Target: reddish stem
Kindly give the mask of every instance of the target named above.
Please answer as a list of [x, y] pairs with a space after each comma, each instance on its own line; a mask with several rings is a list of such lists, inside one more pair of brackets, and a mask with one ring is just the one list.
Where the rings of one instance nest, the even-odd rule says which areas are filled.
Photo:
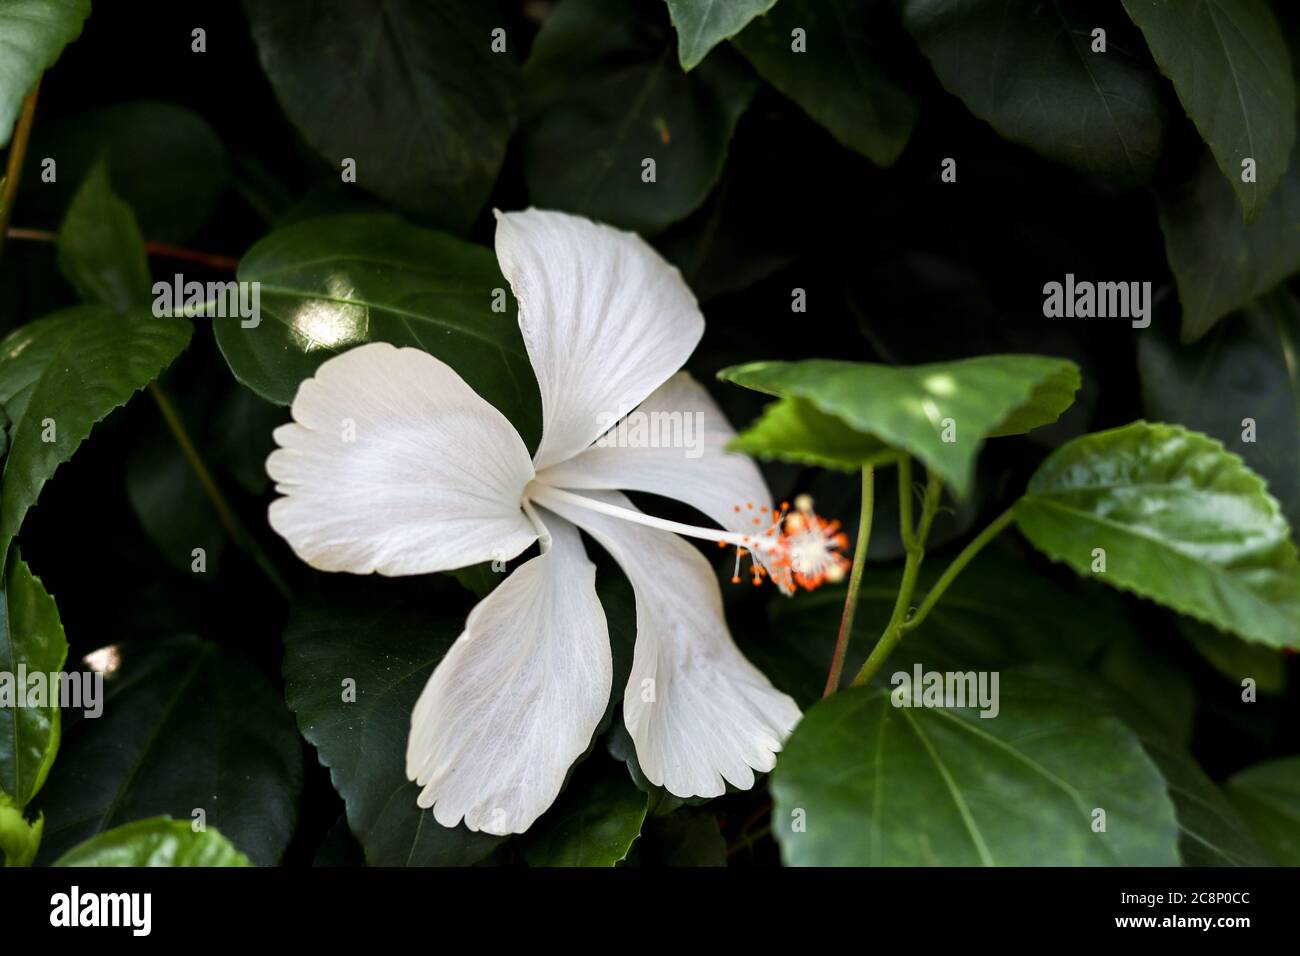
[[[145, 242], [146, 253], [152, 256], [196, 263], [218, 271], [235, 271], [239, 263], [238, 258], [204, 252], [157, 242]], [[57, 242], [57, 234], [51, 231], [13, 227], [7, 230], [8, 238], [50, 242]]]

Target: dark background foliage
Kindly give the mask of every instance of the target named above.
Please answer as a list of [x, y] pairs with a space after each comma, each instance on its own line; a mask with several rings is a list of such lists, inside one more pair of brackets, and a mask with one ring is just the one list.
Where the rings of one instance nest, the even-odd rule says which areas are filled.
[[[721, 170], [708, 170], [709, 148], [678, 171], [665, 162], [649, 202], [630, 208], [612, 189], [593, 210], [622, 208], [682, 270], [704, 305], [708, 333], [687, 367], [709, 384], [720, 367], [754, 359], [828, 357], [907, 364], [1017, 350], [1072, 358], [1083, 370], [1079, 402], [1057, 425], [985, 449], [973, 498], [939, 520], [940, 554], [1018, 496], [1045, 450], [1073, 436], [1145, 418], [1186, 423], [1228, 441], [1239, 428], [1239, 407], [1271, 408], [1284, 437], [1253, 461], [1297, 520], [1297, 372], [1282, 376], [1259, 312], [1233, 312], [1196, 347], [1176, 344], [1181, 309], [1161, 230], [1159, 196], [1178, 189], [1204, 159], [1205, 146], [1134, 30], [1122, 34], [1119, 2], [1079, 2], [1115, 26], [1155, 93], [1147, 124], [1164, 124], [1164, 142], [1142, 182], [1080, 172], [1003, 137], [945, 88], [890, 4], [870, 6], [877, 65], [915, 100], [915, 127], [888, 169], [843, 145], [724, 42], [690, 78], [718, 99], [699, 121], [727, 145]], [[39, 157], [59, 151], [59, 186], [23, 188], [12, 224], [56, 230], [74, 190], [98, 156], [107, 156], [115, 190], [134, 206], [145, 239], [237, 258], [275, 227], [328, 212], [387, 208], [491, 247], [491, 209], [565, 203], [553, 183], [564, 163], [544, 155], [555, 136], [582, 143], [584, 117], [614, 124], [608, 103], [582, 104], [568, 117], [547, 113], [572, 79], [524, 69], [546, 2], [353, 4], [351, 14], [304, 36], [294, 22], [309, 3], [100, 4], [43, 82], [26, 182], [36, 183]], [[139, 398], [110, 416], [49, 483], [21, 531], [22, 555], [57, 599], [74, 660], [101, 646], [127, 641], [156, 669], [185, 668], [188, 634], [219, 647], [223, 662], [201, 665], [232, 714], [265, 702], [238, 681], [263, 681], [283, 696], [282, 659], [295, 653], [295, 628], [321, 627], [316, 600], [340, 601], [395, 617], [435, 606], [453, 630], [476, 596], [449, 575], [407, 581], [336, 579], [299, 563], [263, 520], [270, 493], [262, 468], [272, 428], [287, 415], [234, 382], [207, 320], [197, 319], [192, 345], [162, 379], [230, 502], [296, 598], [287, 600], [243, 547], [232, 541], [164, 428], [156, 406]], [[1300, 750], [1294, 659], [1269, 659], [1270, 689], [1253, 708], [1236, 707], [1236, 684], [1188, 639], [1186, 622], [1148, 602], [1099, 592], [1006, 536], [991, 583], [1051, 594], [1084, 617], [1093, 667], [1175, 729], [1210, 776], [1219, 781], [1251, 763]], [[506, 28], [509, 63], [457, 62], [461, 96], [511, 116], [499, 173], [483, 195], [383, 168], [382, 147], [418, 125], [406, 163], [440, 149], [495, 150], [461, 118], [425, 128], [411, 112], [400, 72], [382, 74], [349, 110], [316, 112], [311, 131], [289, 121], [266, 70], [291, 69], [307, 90], [343, 80], [328, 51], [365, 41], [378, 18], [433, 11], [445, 11], [403, 41], [438, 54], [459, 29]], [[665, 816], [657, 806], [631, 861], [648, 864], [720, 857], [715, 816], [734, 865], [777, 863], [776, 845], [761, 832], [768, 799], [762, 787]], [[802, 695], [825, 677], [835, 613], [785, 619], [769, 613], [770, 593], [727, 593], [739, 644], [780, 686]], [[361, 850], [344, 821], [344, 803], [311, 744], [295, 735], [303, 772], [295, 814], [282, 808], [286, 866], [360, 861]], [[1154, 326], [1140, 333], [1117, 321], [1044, 319], [1042, 285], [1065, 275], [1154, 283]], [[0, 267], [0, 333], [77, 301], [48, 243], [10, 240]], [[633, 68], [645, 50], [671, 52], [664, 83], [683, 82], [665, 4], [640, 0], [584, 46], [593, 76], [620, 55]], [[91, 730], [69, 719], [61, 757], [38, 804], [47, 814], [47, 860], [74, 842], [76, 763]], [[127, 820], [163, 810], [183, 818], [204, 786], [203, 756], [181, 748], [149, 771], [161, 781]], [[812, 489], [821, 510], [853, 522], [858, 487], [853, 477], [773, 464], [766, 472], [776, 496]], [[525, 861], [529, 842], [421, 849], [425, 862]], [[870, 556], [886, 577], [901, 552], [884, 499]], [[737, 426], [754, 419], [764, 399], [734, 387], [710, 386]], [[299, 55], [277, 65], [259, 56], [254, 31], [280, 32]], [[359, 186], [345, 185], [319, 152], [321, 136], [335, 153], [360, 156]], [[209, 541], [210, 574], [190, 574], [187, 541]], [[186, 278], [229, 279], [229, 270], [185, 263]], [[591, 760], [627, 752], [616, 726]], [[889, 613], [867, 602], [861, 645]], [[235, 733], [193, 713], [194, 735]], [[157, 254], [149, 261], [155, 280], [183, 267]], [[754, 93], [733, 118], [725, 106], [740, 88]], [[1300, 333], [1293, 299], [1275, 322]], [[621, 28], [637, 34], [617, 56], [593, 47], [619, 44]], [[790, 313], [792, 288], [806, 290], [808, 313]], [[190, 30], [207, 30], [207, 53], [190, 52]], [[958, 159], [957, 182], [940, 181], [942, 158]], [[1290, 3], [1273, 6], [1298, 41]], [[1041, 620], [1058, 629], [1062, 603]]]

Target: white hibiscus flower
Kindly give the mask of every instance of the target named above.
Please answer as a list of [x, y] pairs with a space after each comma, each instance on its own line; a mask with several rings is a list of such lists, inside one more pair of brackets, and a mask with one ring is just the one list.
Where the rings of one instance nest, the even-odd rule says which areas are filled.
[[[714, 569], [682, 535], [717, 541], [751, 553], [755, 579], [770, 575], [785, 590], [843, 576], [842, 536], [807, 512], [773, 514], [766, 485], [752, 460], [723, 450], [733, 431], [704, 389], [680, 369], [703, 334], [703, 316], [680, 274], [639, 237], [569, 215], [531, 210], [498, 216], [495, 252], [519, 302], [519, 323], [541, 393], [544, 434], [533, 458], [510, 423], [444, 363], [423, 351], [373, 342], [330, 359], [301, 385], [266, 466], [281, 496], [270, 506], [270, 523], [304, 561], [321, 570], [404, 575], [444, 571], [517, 555], [538, 541], [541, 553], [523, 563], [473, 609], [459, 638], [433, 673], [412, 714], [405, 769], [439, 823], [500, 834], [524, 832], [555, 799], [572, 764], [587, 750], [611, 695], [612, 668], [606, 621], [579, 528], [610, 552], [634, 586], [637, 625], [634, 659], [623, 697], [623, 715], [645, 777], [680, 797], [712, 797], [754, 784], [754, 771], [768, 771], [801, 712], [739, 652], [727, 628]], [[594, 442], [610, 428], [611, 412], [632, 409], [704, 416], [703, 454], [666, 447], [608, 447]], [[725, 530], [668, 522], [639, 512], [618, 488], [663, 495], [691, 505]], [[341, 422], [355, 422], [353, 441], [341, 440]]]

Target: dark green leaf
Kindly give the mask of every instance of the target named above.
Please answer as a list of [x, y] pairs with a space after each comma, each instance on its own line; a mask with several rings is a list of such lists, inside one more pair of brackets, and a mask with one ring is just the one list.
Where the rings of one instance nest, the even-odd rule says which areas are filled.
[[52, 865], [62, 867], [252, 867], [248, 857], [236, 849], [222, 834], [211, 828], [196, 833], [189, 822], [159, 816], [123, 825], [97, 835], [68, 851]]
[[106, 650], [117, 666], [103, 681], [102, 716], [87, 719], [78, 711], [68, 713], [63, 752], [38, 803], [48, 819], [42, 858], [52, 858], [95, 835], [127, 822], [163, 813], [177, 818], [188, 831], [195, 810], [203, 810], [205, 826], [217, 829], [258, 865], [277, 864], [294, 830], [302, 778], [301, 746], [282, 698], [266, 678], [247, 663], [220, 650], [216, 645], [188, 636], [146, 644], [114, 645]]
[[[732, 132], [758, 85], [740, 57], [725, 47], [689, 76], [674, 63], [670, 28], [639, 16], [637, 8], [623, 0], [567, 0], [549, 16], [535, 42], [525, 72], [527, 94], [522, 149], [530, 196], [537, 206], [566, 210], [629, 229], [653, 233], [684, 217], [702, 204], [722, 170]], [[643, 160], [655, 160], [655, 181], [643, 182]]]
[[688, 71], [694, 69], [718, 43], [739, 33], [754, 18], [770, 9], [777, 0], [666, 0], [678, 38], [678, 57], [682, 68]]
[[1153, 600], [1245, 638], [1277, 647], [1300, 646], [1300, 566], [1287, 522], [1260, 478], [1215, 440], [1176, 426], [1141, 422], [1076, 439], [1049, 456], [1034, 475], [1017, 507], [1017, 524], [1032, 544], [1053, 559], [1065, 562], [1077, 572]]
[[1228, 796], [1251, 830], [1269, 858], [1277, 865], [1300, 866], [1300, 757], [1286, 757], [1255, 765], [1234, 775], [1225, 785]]
[[[789, 865], [1173, 865], [1178, 862], [1176, 821], [1163, 779], [1132, 732], [1114, 717], [1073, 700], [1053, 684], [1017, 671], [1000, 674], [1000, 709], [995, 719], [982, 719], [975, 708], [907, 708], [894, 706], [889, 692], [864, 687], [835, 694], [810, 709], [786, 745], [773, 775], [773, 831]], [[1097, 809], [1105, 811], [1105, 832], [1094, 832]]]
[[3, 64], [0, 68], [0, 147], [7, 146], [24, 99], [46, 70], [56, 62], [65, 46], [79, 36], [83, 22], [92, 8], [89, 0], [0, 0], [0, 44], [5, 50]]
[[1178, 423], [1207, 434], [1221, 442], [1267, 480], [1270, 493], [1279, 500], [1293, 528], [1300, 525], [1300, 371], [1295, 360], [1300, 351], [1300, 304], [1283, 290], [1278, 291], [1219, 324], [1196, 346], [1180, 346], [1176, 329], [1166, 325], [1154, 327], [1139, 336], [1138, 349], [1144, 408], [1150, 419]]
[[[657, 247], [667, 260], [678, 267], [686, 282], [701, 303], [745, 289], [776, 272], [794, 258], [792, 247], [798, 243], [788, 221], [813, 212], [778, 200], [774, 208], [785, 214], [781, 219], [774, 216], [770, 170], [764, 165], [764, 171], [743, 179], [735, 173], [737, 164], [748, 154], [751, 169], [763, 163], [761, 150], [734, 152], [725, 174], [702, 207], [655, 240]], [[789, 178], [782, 181], [788, 191], [802, 195], [802, 187]]]
[[[1190, 741], [1197, 702], [1195, 689], [1190, 678], [1166, 642], [1149, 633], [1138, 633], [1131, 628], [1121, 635], [1113, 635], [1096, 663], [1096, 670], [1105, 681], [1148, 715], [1161, 734], [1177, 746], [1186, 747]], [[1116, 711], [1120, 717], [1124, 717], [1125, 711]]]
[[57, 692], [58, 683], [48, 689], [45, 705], [16, 706], [18, 667], [24, 667], [26, 675], [54, 675], [62, 670], [69, 649], [55, 602], [21, 559], [14, 555], [7, 564], [4, 589], [0, 596], [0, 793], [9, 795], [19, 811], [39, 792], [57, 755], [61, 733], [61, 718], [57, 699], [49, 696]]
[[270, 484], [265, 465], [268, 456], [275, 447], [272, 431], [289, 418], [285, 408], [268, 402], [250, 390], [232, 383], [211, 414], [207, 436], [207, 457], [223, 466], [250, 495], [261, 495]]
[[452, 230], [463, 231], [476, 219], [496, 179], [514, 122], [518, 37], [506, 36], [507, 52], [493, 53], [493, 30], [501, 26], [490, 5], [474, 0], [391, 0], [378, 6], [368, 0], [285, 0], [272, 4], [250, 2], [244, 3], [261, 61], [282, 107], [307, 140], [341, 177], [344, 159], [356, 160], [356, 184], [390, 203]]
[[638, 845], [641, 863], [677, 867], [725, 867], [727, 863], [727, 846], [716, 816], [710, 813], [687, 808], [662, 816], [648, 816], [643, 826], [641, 841]]
[[1186, 866], [1259, 866], [1266, 862], [1259, 846], [1226, 796], [1186, 751], [1150, 736], [1135, 728], [1148, 754], [1166, 779], [1170, 796], [1175, 805], [1180, 833], [1179, 855]]
[[[239, 281], [260, 283], [260, 323], [246, 329], [238, 319], [217, 319], [216, 339], [236, 378], [267, 400], [289, 405], [298, 387], [326, 358], [364, 342], [381, 341], [424, 349], [452, 366], [479, 394], [505, 414], [531, 445], [540, 433], [540, 400], [516, 320], [515, 306], [491, 251], [453, 237], [405, 224], [395, 217], [362, 215], [309, 220], [275, 232], [255, 245], [240, 263]], [[494, 300], [509, 310], [493, 312]]]
[[[329, 599], [302, 601], [296, 606], [285, 634], [286, 695], [303, 735], [312, 743], [346, 804], [349, 826], [364, 848], [367, 863], [382, 866], [470, 865], [486, 857], [502, 840], [492, 835], [438, 825], [430, 810], [417, 807], [418, 786], [406, 778], [404, 758], [411, 713], [430, 673], [461, 631], [463, 616], [434, 616], [435, 601], [410, 601], [396, 595], [394, 585], [381, 589], [360, 584], [333, 587]], [[355, 700], [345, 701], [346, 686], [355, 686]]]
[[611, 867], [624, 860], [640, 832], [647, 810], [647, 795], [637, 788], [622, 766], [594, 759], [580, 766], [556, 803], [529, 831], [523, 850], [524, 861], [534, 867]]
[[[1056, 420], [1071, 403], [1080, 381], [1077, 367], [1070, 361], [1029, 355], [1003, 355], [907, 367], [825, 360], [757, 362], [725, 369], [717, 374], [724, 380], [786, 399], [804, 399], [820, 414], [811, 420], [798, 405], [775, 411], [737, 438], [737, 446], [754, 455], [850, 467], [853, 452], [861, 455], [860, 465], [882, 461], [881, 444], [915, 457], [940, 476], [960, 497], [968, 493], [976, 457], [986, 438], [1018, 433]], [[842, 429], [828, 426], [827, 415], [865, 436], [856, 443], [849, 442]]]
[[109, 181], [107, 164], [101, 162], [94, 167], [74, 196], [58, 235], [58, 258], [60, 268], [84, 301], [123, 310], [148, 302], [150, 294], [150, 273], [143, 240], [131, 209], [113, 194]]
[[151, 381], [187, 346], [192, 330], [187, 320], [143, 314], [119, 314], [98, 306], [84, 306], [55, 313], [17, 329], [0, 342], [0, 401], [13, 423], [10, 432], [10, 451], [4, 462], [3, 500], [0, 504], [0, 554], [4, 554], [45, 482], [89, 434], [93, 425]]
[[[127, 454], [125, 465], [126, 492], [133, 511], [169, 566], [189, 577], [208, 583], [216, 579], [227, 537], [225, 530], [191, 463], [185, 457], [172, 434], [159, 422], [141, 434]], [[195, 548], [203, 551], [202, 571], [195, 571]]]
[[1300, 150], [1282, 180], [1251, 226], [1242, 221], [1240, 204], [1207, 151], [1191, 177], [1159, 193], [1159, 217], [1169, 264], [1176, 280], [1183, 314], [1181, 336], [1184, 343], [1197, 341], [1221, 318], [1244, 306], [1300, 269]]
[[[22, 181], [40, 186], [24, 188], [17, 199], [15, 220], [35, 227], [54, 228], [61, 222], [74, 191], [101, 158], [107, 162], [114, 191], [133, 209], [143, 234], [150, 241], [184, 243], [212, 217], [230, 180], [229, 160], [220, 137], [199, 114], [176, 104], [156, 101], [135, 101], [114, 104], [59, 120], [45, 114], [34, 129]], [[42, 177], [44, 160], [53, 158], [57, 165], [57, 179], [49, 183]]]
[[482, 598], [492, 591], [500, 580], [501, 575], [493, 571], [491, 561], [455, 570], [449, 572], [459, 583], [477, 597]]
[[1173, 743], [1154, 713], [1149, 699], [1078, 679], [1071, 675], [1062, 675], [1061, 682], [1062, 692], [1102, 711], [1111, 711], [1135, 733], [1149, 756], [1164, 777], [1175, 808], [1180, 832], [1179, 853], [1183, 863], [1190, 866], [1258, 866], [1265, 860], [1249, 831], [1223, 793], [1182, 746]]
[[[1296, 135], [1296, 93], [1286, 41], [1265, 0], [1194, 0], [1176, 4], [1161, 0], [1123, 0], [1126, 11], [1141, 29], [1162, 72], [1170, 78], [1189, 117], [1193, 120], [1240, 200], [1247, 222], [1254, 221], [1286, 170]], [[1243, 160], [1254, 160], [1257, 171], [1251, 182], [1243, 182]]]
[[[1123, 16], [1083, 0], [902, 0], [903, 20], [947, 89], [962, 99], [973, 113], [991, 124], [1003, 137], [1086, 173], [1105, 176], [1127, 185], [1148, 180], [1161, 150], [1166, 126], [1158, 75], [1129, 52], [1134, 47], [1125, 41]], [[1107, 52], [1092, 53], [1092, 30], [1106, 29]]]
[[[733, 41], [762, 77], [794, 101], [841, 142], [882, 166], [891, 166], [905, 147], [920, 110], [914, 98], [878, 66], [886, 7], [885, 3], [857, 0], [784, 0], [769, 13], [756, 19]], [[804, 29], [808, 48], [798, 51], [792, 50], [792, 30]]]
[[1278, 694], [1286, 687], [1286, 658], [1278, 649], [1258, 644], [1247, 643], [1236, 637], [1190, 619], [1179, 618], [1178, 629], [1201, 655], [1221, 674], [1239, 687], [1244, 679], [1252, 679], [1261, 693]]

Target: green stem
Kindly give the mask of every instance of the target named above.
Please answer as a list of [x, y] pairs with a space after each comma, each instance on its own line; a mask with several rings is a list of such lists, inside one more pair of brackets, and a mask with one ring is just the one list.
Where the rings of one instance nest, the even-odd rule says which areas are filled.
[[938, 512], [942, 489], [942, 483], [935, 473], [927, 471], [927, 482], [924, 493], [923, 500], [922, 518], [916, 534], [916, 539], [922, 547], [928, 539], [933, 521]]
[[915, 548], [916, 544], [913, 517], [913, 496], [911, 466], [911, 459], [903, 456], [898, 463], [898, 472], [899, 516], [900, 532], [904, 548], [909, 552]]
[[7, 159], [3, 191], [0, 195], [0, 251], [2, 251], [14, 204], [33, 123], [40, 84], [39, 80], [24, 101], [22, 110], [15, 127]]
[[862, 469], [861, 505], [859, 527], [840, 627], [823, 696], [829, 696], [838, 689], [842, 676], [844, 661], [852, 630], [860, 590], [863, 569], [866, 559], [871, 530], [874, 504], [874, 469], [869, 465]]
[[233, 511], [198, 451], [174, 405], [157, 381], [150, 383], [148, 387], [168, 427], [211, 502], [222, 525], [235, 543], [251, 557], [281, 595], [288, 600], [292, 600], [292, 594], [284, 580], [264, 552]]
[[889, 623], [865, 662], [851, 683], [853, 687], [861, 686], [869, 682], [879, 670], [898, 644], [905, 632], [902, 623], [911, 600], [923, 555], [916, 553], [909, 553], [904, 570], [904, 575], [894, 610]]
[[960, 573], [980, 552], [989, 543], [1013, 520], [1015, 511], [1014, 505], [1001, 514], [967, 545], [950, 564], [930, 590], [916, 613], [906, 624], [904, 630], [912, 630], [919, 626]]
[[890, 619], [872, 651], [852, 682], [852, 686], [860, 686], [869, 682], [877, 673], [903, 636], [908, 613], [925, 553], [924, 546], [940, 500], [941, 483], [932, 472], [927, 475], [927, 483], [919, 525], [914, 529], [912, 523], [912, 491], [910, 459], [903, 459], [899, 464], [898, 480], [899, 486], [900, 532], [907, 553], [902, 579]]
[[977, 535], [954, 559], [931, 588], [915, 614], [908, 618], [905, 613], [909, 605], [924, 552], [909, 552], [903, 579], [893, 614], [881, 638], [853, 682], [854, 687], [870, 682], [905, 634], [919, 627], [952, 583], [978, 554], [1011, 523], [1015, 514], [1014, 505], [1000, 515]]

